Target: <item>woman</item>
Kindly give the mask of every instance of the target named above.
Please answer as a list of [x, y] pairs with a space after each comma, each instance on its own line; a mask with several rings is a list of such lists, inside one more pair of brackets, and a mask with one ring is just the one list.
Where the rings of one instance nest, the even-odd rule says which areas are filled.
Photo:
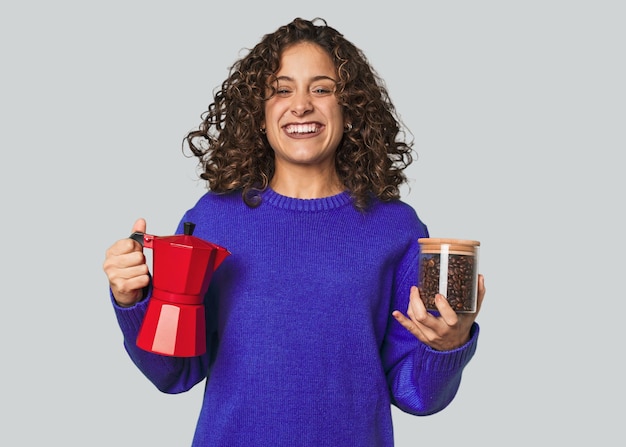
[[[187, 220], [197, 224], [193, 235], [227, 248], [232, 253], [214, 273], [205, 300], [207, 319], [207, 354], [190, 358], [167, 357], [141, 350], [134, 343], [151, 294], [150, 276], [139, 244], [126, 237], [108, 248], [103, 268], [109, 279], [112, 300], [130, 358], [158, 389], [167, 393], [182, 393], [205, 380], [205, 393], [193, 442], [193, 446], [393, 446], [391, 404], [414, 415], [428, 415], [444, 409], [455, 397], [463, 370], [475, 352], [479, 332], [475, 314], [456, 314], [441, 295], [437, 300], [438, 313], [427, 312], [416, 288], [418, 240], [429, 232], [411, 207], [400, 200], [399, 187], [406, 179], [403, 171], [411, 162], [411, 145], [402, 139], [402, 130], [386, 90], [360, 50], [322, 20], [297, 19], [268, 35], [232, 67], [228, 78], [216, 92], [198, 130], [186, 135], [186, 145], [197, 158], [209, 191], [182, 217], [177, 234]], [[479, 276], [478, 309], [485, 294], [483, 278]], [[132, 230], [146, 232], [146, 222], [139, 218]]]

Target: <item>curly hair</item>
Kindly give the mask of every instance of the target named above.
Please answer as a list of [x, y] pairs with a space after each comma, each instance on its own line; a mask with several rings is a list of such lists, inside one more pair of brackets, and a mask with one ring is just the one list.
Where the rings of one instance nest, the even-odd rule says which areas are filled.
[[228, 78], [213, 92], [213, 101], [201, 116], [202, 120], [197, 130], [190, 131], [182, 141], [198, 159], [200, 178], [207, 181], [208, 189], [218, 193], [241, 190], [243, 199], [247, 205], [253, 207], [259, 204], [259, 192], [267, 188], [274, 172], [274, 153], [260, 127], [264, 119], [264, 103], [273, 92], [268, 86], [279, 69], [281, 54], [286, 48], [301, 42], [315, 43], [329, 54], [336, 68], [338, 80], [335, 94], [347, 121], [353, 125], [344, 135], [335, 155], [335, 166], [340, 179], [350, 193], [356, 208], [365, 210], [373, 197], [386, 201], [400, 198], [400, 185], [408, 181], [403, 170], [413, 161], [412, 143], [405, 140], [405, 131], [390, 99], [383, 81], [371, 66], [363, 52], [319, 17], [311, 21], [297, 18], [290, 23], [263, 37], [261, 41], [230, 68]]

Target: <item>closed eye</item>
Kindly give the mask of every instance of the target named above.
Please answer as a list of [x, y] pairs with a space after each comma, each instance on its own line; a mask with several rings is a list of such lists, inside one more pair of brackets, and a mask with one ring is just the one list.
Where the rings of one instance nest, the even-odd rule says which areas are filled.
[[320, 87], [313, 89], [313, 93], [321, 95], [325, 95], [333, 93], [333, 90], [328, 88]]
[[285, 96], [291, 93], [291, 91], [289, 88], [283, 87], [278, 87], [276, 90], [276, 94], [283, 96]]

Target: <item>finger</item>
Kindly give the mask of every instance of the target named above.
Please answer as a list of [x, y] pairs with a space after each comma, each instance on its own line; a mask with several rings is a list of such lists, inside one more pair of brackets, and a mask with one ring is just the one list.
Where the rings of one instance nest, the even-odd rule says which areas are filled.
[[[149, 281], [149, 277], [147, 269], [144, 264], [120, 269], [111, 270], [109, 277], [109, 282], [117, 288], [122, 290], [124, 292], [146, 286]], [[128, 285], [128, 283], [135, 283], [137, 281], [141, 283], [140, 286], [133, 286], [132, 284]]]
[[[139, 250], [135, 250], [122, 256], [118, 256], [115, 261], [116, 266], [121, 269], [127, 269], [136, 267], [140, 267], [147, 270], [146, 259], [143, 251]], [[130, 271], [129, 274], [133, 274]]]
[[392, 316], [407, 330], [416, 337], [421, 340], [423, 340], [424, 336], [421, 332], [419, 328], [412, 320], [408, 318], [403, 314], [397, 310], [392, 312]]
[[[117, 254], [113, 253], [113, 247], [107, 254], [103, 263], [103, 269], [110, 281], [114, 281], [119, 278], [123, 279], [148, 273], [147, 272], [147, 266], [145, 263], [145, 257], [143, 252], [134, 251]], [[116, 245], [124, 245], [125, 242], [129, 247], [136, 242], [129, 240]]]
[[411, 290], [409, 307], [407, 311], [408, 315], [419, 330], [423, 336], [422, 340], [430, 338], [437, 335], [437, 328], [441, 326], [439, 317], [437, 317], [427, 310], [425, 305], [420, 295], [418, 288], [414, 286]]
[[448, 326], [455, 326], [458, 322], [458, 315], [455, 311], [450, 305], [446, 298], [441, 294], [436, 294], [435, 299], [435, 304], [440, 315]]
[[481, 273], [478, 276], [478, 291], [477, 298], [476, 315], [479, 312], [483, 302], [486, 290], [484, 283], [484, 277]]
[[133, 252], [142, 251], [142, 245], [130, 238], [125, 238], [118, 241], [107, 250], [106, 255], [107, 258], [112, 257], [129, 254]]
[[408, 316], [416, 323], [420, 322], [424, 322], [430, 315], [427, 310], [422, 299], [421, 298], [418, 287], [412, 286], [410, 290], [409, 305], [407, 311]]
[[135, 221], [131, 233], [139, 232], [144, 233], [146, 232], [146, 223], [145, 219], [141, 218], [140, 218]]

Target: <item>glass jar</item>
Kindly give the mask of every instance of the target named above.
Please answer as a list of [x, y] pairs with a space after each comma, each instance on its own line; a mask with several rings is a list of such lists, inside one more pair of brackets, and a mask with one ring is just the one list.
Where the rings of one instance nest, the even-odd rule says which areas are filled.
[[418, 286], [421, 298], [428, 310], [437, 310], [435, 303], [435, 296], [438, 292], [445, 297], [452, 308], [458, 313], [476, 313], [478, 269], [478, 258], [480, 242], [472, 240], [437, 238], [419, 238], [418, 242], [420, 247], [419, 261]]

